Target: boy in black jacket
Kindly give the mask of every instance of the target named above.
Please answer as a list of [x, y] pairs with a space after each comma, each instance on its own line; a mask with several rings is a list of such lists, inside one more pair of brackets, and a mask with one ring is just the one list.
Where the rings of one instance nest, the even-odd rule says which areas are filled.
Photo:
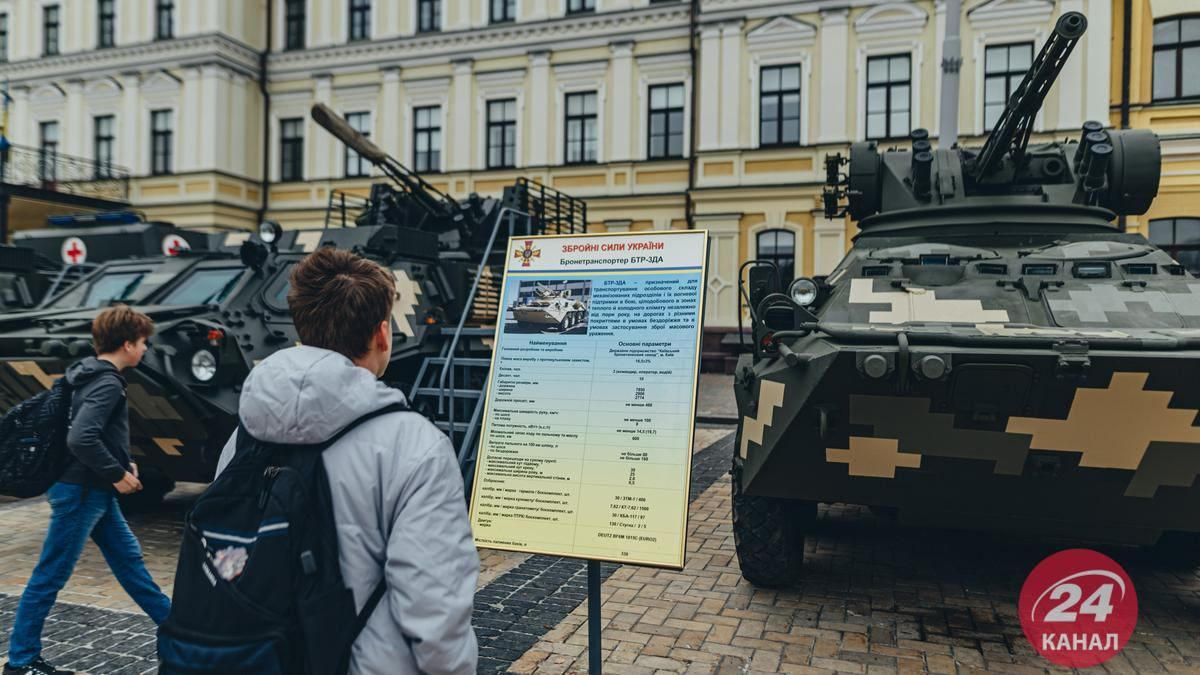
[[65, 586], [89, 536], [95, 541], [120, 584], [138, 605], [158, 624], [169, 614], [170, 602], [146, 571], [139, 544], [117, 504], [117, 494], [130, 494], [142, 488], [129, 452], [129, 429], [125, 382], [119, 371], [137, 365], [146, 351], [146, 341], [155, 328], [148, 317], [125, 306], [116, 306], [102, 311], [93, 322], [92, 331], [97, 355], [70, 366], [65, 376], [72, 388], [72, 413], [67, 442], [71, 458], [63, 477], [46, 493], [53, 512], [41, 555], [18, 606], [4, 675], [70, 675], [53, 667], [40, 657], [42, 626], [60, 590]]

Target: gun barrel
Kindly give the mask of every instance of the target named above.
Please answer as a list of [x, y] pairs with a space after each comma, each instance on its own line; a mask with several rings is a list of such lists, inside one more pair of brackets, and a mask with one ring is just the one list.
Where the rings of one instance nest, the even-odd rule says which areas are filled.
[[1078, 12], [1066, 12], [1059, 18], [1050, 36], [1034, 60], [1022, 81], [1008, 102], [1005, 109], [981, 151], [976, 165], [975, 178], [979, 180], [995, 170], [1006, 152], [1017, 162], [1024, 154], [1036, 115], [1043, 103], [1046, 95], [1073, 49], [1087, 29], [1086, 16]]
[[344, 144], [372, 163], [378, 165], [386, 161], [388, 155], [381, 149], [349, 125], [347, 121], [323, 103], [317, 103], [312, 108], [311, 113], [312, 119], [337, 138]]

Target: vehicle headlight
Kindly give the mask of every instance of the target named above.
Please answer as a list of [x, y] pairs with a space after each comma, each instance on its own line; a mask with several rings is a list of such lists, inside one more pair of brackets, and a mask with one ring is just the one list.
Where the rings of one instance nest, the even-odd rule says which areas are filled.
[[259, 237], [264, 243], [270, 244], [273, 243], [278, 239], [282, 232], [282, 227], [275, 221], [268, 220], [261, 222], [258, 229]]
[[203, 382], [211, 381], [215, 375], [217, 370], [217, 363], [213, 353], [206, 349], [201, 349], [194, 354], [191, 360], [191, 371], [196, 380]]
[[808, 278], [797, 278], [791, 285], [789, 289], [789, 294], [792, 300], [798, 305], [802, 307], [807, 307], [812, 305], [817, 299], [819, 292], [819, 288], [816, 282]]

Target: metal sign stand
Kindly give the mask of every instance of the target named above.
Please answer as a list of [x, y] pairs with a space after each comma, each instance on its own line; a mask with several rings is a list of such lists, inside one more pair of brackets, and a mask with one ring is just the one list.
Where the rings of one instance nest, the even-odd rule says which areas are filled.
[[595, 560], [589, 560], [587, 569], [588, 573], [588, 623], [589, 645], [589, 674], [594, 675], [601, 675], [601, 576], [600, 562]]

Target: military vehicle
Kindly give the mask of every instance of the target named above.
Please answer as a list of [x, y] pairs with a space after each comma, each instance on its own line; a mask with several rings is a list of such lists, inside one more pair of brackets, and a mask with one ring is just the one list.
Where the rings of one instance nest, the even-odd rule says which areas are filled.
[[145, 222], [140, 214], [126, 211], [91, 214], [51, 216], [45, 229], [17, 231], [13, 236], [14, 245], [0, 245], [0, 313], [36, 308], [45, 299], [72, 284], [94, 269], [97, 263], [116, 259], [149, 256], [175, 255], [184, 250], [205, 249], [214, 246], [214, 235], [178, 229], [168, 222]]
[[1195, 426], [1200, 397], [1200, 281], [1139, 234], [1121, 232], [1114, 219], [1146, 212], [1158, 191], [1161, 159], [1158, 137], [1146, 130], [1107, 130], [1097, 122], [1086, 122], [1079, 140], [1029, 145], [1030, 132], [1043, 98], [1087, 25], [1084, 16], [1070, 11], [1060, 19], [982, 148], [931, 148], [926, 131], [913, 132], [911, 148], [881, 149], [876, 141], [852, 144], [847, 165], [839, 155], [827, 158], [826, 217], [850, 216], [861, 228], [850, 251], [827, 277], [781, 279], [771, 263], [751, 260], [742, 293], [751, 311], [753, 351], [740, 357], [734, 381], [740, 420], [733, 466], [733, 517], [736, 548], [744, 577], [761, 587], [790, 584], [801, 571], [805, 539], [821, 503], [844, 502], [896, 513], [901, 522], [974, 529], [994, 529], [1076, 540], [1148, 545], [1165, 536], [1191, 543], [1200, 527], [1200, 427]]
[[[479, 363], [464, 353], [492, 335], [492, 329], [476, 328], [498, 316], [498, 283], [489, 296], [492, 267], [504, 250], [488, 251], [501, 232], [527, 235], [581, 228], [586, 209], [578, 200], [522, 179], [505, 191], [503, 199], [472, 198], [459, 202], [441, 194], [357, 134], [325, 108], [316, 109], [313, 116], [397, 179], [394, 185], [377, 185], [344, 226], [289, 231], [268, 220], [255, 232], [226, 232], [210, 250], [191, 249], [169, 256], [107, 261], [76, 283], [50, 297], [37, 310], [0, 316], [0, 405], [10, 406], [52, 385], [70, 363], [90, 353], [90, 323], [102, 308], [119, 301], [136, 307], [154, 320], [157, 331], [141, 364], [127, 373], [132, 449], [142, 471], [146, 502], [162, 496], [177, 481], [211, 481], [220, 451], [235, 427], [240, 387], [251, 367], [277, 350], [298, 342], [286, 303], [291, 267], [320, 245], [352, 250], [385, 266], [395, 276], [398, 299], [393, 315], [393, 353], [385, 380], [410, 392], [416, 406], [443, 417], [437, 423], [460, 438], [468, 428], [473, 398], [463, 380]], [[434, 385], [416, 387], [420, 378], [434, 379]]]
[[553, 327], [563, 333], [586, 320], [587, 308], [582, 301], [572, 299], [570, 290], [555, 291], [539, 284], [530, 300], [523, 304], [515, 303], [509, 310], [518, 324], [542, 328]]

